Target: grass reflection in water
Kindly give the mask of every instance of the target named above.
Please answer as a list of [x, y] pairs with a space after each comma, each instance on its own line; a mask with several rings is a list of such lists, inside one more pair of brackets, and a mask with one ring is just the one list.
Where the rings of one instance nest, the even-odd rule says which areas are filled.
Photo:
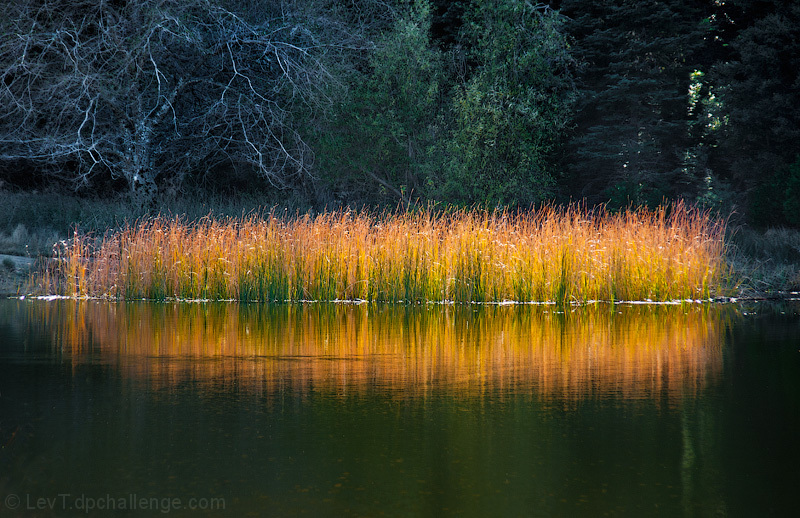
[[[124, 377], [147, 383], [153, 390], [169, 390], [187, 381], [211, 389], [230, 387], [272, 395], [288, 389], [301, 394], [313, 391], [344, 395], [379, 389], [399, 397], [422, 396], [435, 389], [469, 397], [484, 393], [529, 392], [543, 399], [571, 403], [595, 397], [651, 398], [677, 404], [687, 395], [692, 396], [722, 371], [723, 312], [696, 305], [674, 306], [586, 306], [562, 313], [548, 306], [413, 306], [312, 304], [306, 305], [170, 304], [61, 301], [30, 306], [28, 317], [56, 333], [66, 356], [75, 363], [100, 361], [120, 369]], [[75, 318], [63, 318], [66, 311]]]

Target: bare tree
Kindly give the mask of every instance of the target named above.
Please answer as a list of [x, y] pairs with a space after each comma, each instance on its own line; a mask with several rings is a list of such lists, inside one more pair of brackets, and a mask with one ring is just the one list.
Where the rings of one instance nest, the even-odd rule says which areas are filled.
[[159, 175], [180, 177], [191, 172], [210, 172], [217, 164], [253, 168], [279, 187], [308, 174], [312, 155], [298, 130], [295, 114], [313, 109], [329, 76], [321, 58], [331, 47], [318, 39], [311, 27], [275, 2], [261, 19], [243, 15], [212, 0], [18, 0], [4, 5], [0, 31], [0, 164], [27, 161], [52, 174], [85, 186], [93, 175], [105, 174], [124, 179], [133, 193], [153, 194]]

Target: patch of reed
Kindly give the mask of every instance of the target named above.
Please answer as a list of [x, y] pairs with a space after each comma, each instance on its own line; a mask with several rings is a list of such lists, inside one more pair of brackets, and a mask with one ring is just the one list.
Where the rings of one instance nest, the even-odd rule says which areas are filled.
[[360, 300], [390, 302], [555, 302], [561, 304], [590, 301], [706, 299], [723, 291], [727, 270], [724, 258], [724, 223], [680, 204], [652, 211], [638, 209], [616, 214], [573, 207], [558, 209], [552, 207], [521, 213], [468, 210], [437, 212], [430, 210], [411, 213], [373, 214], [338, 211], [313, 216], [269, 213], [235, 218], [203, 218], [193, 221], [163, 217], [145, 219], [96, 240], [78, 234], [59, 251], [57, 274], [38, 284], [57, 294], [124, 299], [199, 299], [277, 302], [307, 300]]

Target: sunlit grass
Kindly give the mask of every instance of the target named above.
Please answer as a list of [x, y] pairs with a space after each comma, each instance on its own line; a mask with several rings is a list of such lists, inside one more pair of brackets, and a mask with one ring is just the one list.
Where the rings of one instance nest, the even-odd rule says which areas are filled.
[[314, 216], [279, 213], [220, 219], [207, 217], [194, 221], [162, 217], [146, 219], [94, 240], [78, 233], [59, 250], [53, 271], [38, 274], [39, 291], [56, 294], [121, 299], [197, 299], [250, 301], [355, 300], [390, 302], [553, 302], [561, 304], [590, 301], [706, 299], [723, 291], [727, 269], [724, 259], [724, 224], [699, 211], [679, 205], [652, 211], [640, 209], [614, 214], [601, 210], [587, 211], [576, 207], [516, 213], [473, 210], [438, 212], [432, 210], [375, 215], [348, 211], [329, 212]]

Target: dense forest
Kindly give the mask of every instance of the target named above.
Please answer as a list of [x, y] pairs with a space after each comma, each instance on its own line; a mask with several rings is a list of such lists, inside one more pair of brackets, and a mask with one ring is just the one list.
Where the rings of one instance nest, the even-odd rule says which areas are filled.
[[620, 207], [681, 199], [740, 216], [752, 224], [800, 226], [800, 3], [790, 0], [566, 0], [540, 4], [519, 0], [5, 0], [0, 25], [0, 188], [73, 190], [79, 195], [131, 197], [144, 203], [189, 192], [223, 193], [262, 190], [275, 196], [290, 192], [319, 207], [441, 203], [513, 207], [580, 200]]

